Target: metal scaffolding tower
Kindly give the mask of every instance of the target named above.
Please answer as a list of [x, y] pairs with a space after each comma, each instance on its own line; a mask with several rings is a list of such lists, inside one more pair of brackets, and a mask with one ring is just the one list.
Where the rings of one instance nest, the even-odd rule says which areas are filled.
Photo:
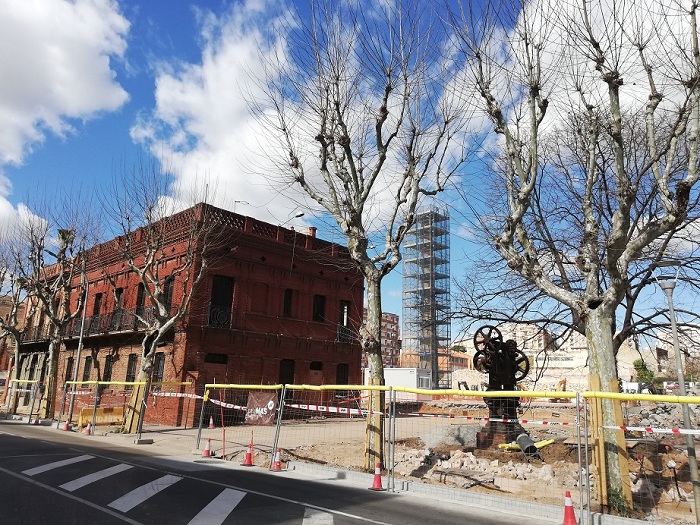
[[431, 208], [418, 213], [415, 225], [407, 234], [404, 247], [403, 274], [403, 332], [402, 353], [418, 354], [420, 361], [420, 366], [431, 370], [432, 389], [451, 387], [451, 361], [448, 354], [450, 339], [450, 278], [449, 215], [446, 209]]

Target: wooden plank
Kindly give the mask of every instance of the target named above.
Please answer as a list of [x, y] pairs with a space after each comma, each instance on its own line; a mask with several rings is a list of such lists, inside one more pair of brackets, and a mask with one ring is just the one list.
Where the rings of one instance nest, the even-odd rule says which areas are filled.
[[[616, 439], [618, 454], [623, 497], [629, 506], [630, 509], [633, 508], [633, 503], [631, 489], [631, 483], [629, 473], [629, 456], [627, 452], [627, 448], [623, 430], [619, 429], [616, 433]], [[624, 422], [620, 400], [612, 400], [614, 418], [616, 426], [622, 426]], [[610, 381], [610, 392], [619, 387], [617, 380]]]
[[[600, 504], [605, 507], [608, 505], [607, 478], [607, 473], [605, 455], [604, 436], [602, 430], [602, 399], [593, 397], [590, 401], [590, 409], [591, 415], [590, 428], [594, 436], [593, 441], [595, 444], [593, 458], [593, 463], [596, 473], [594, 477], [596, 483], [593, 488], [593, 497], [598, 499]], [[589, 389], [592, 391], [600, 391], [601, 387], [600, 378], [596, 375], [589, 375]]]

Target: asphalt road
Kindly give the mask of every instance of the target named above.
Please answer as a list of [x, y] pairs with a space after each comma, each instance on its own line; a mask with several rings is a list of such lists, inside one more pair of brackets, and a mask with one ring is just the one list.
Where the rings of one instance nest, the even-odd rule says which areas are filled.
[[377, 492], [334, 480], [305, 479], [303, 475], [290, 472], [273, 473], [259, 469], [229, 468], [219, 460], [204, 462], [199, 458], [154, 456], [146, 449], [135, 449], [92, 442], [72, 433], [52, 432], [26, 425], [0, 422], [0, 523], [29, 525], [34, 524], [130, 524], [209, 525], [226, 524], [333, 525], [378, 524], [407, 525], [451, 525], [458, 524], [481, 525], [530, 525], [552, 523], [537, 517], [507, 514], [507, 509], [484, 509], [401, 493]]

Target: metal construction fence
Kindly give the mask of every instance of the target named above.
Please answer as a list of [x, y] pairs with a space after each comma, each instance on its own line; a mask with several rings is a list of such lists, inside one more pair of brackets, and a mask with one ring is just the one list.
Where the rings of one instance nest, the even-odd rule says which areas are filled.
[[[291, 461], [349, 470], [366, 471], [365, 461], [367, 414], [379, 412], [384, 430], [384, 473], [388, 490], [398, 490], [415, 481], [542, 503], [560, 505], [565, 492], [569, 490], [581, 513], [592, 523], [591, 512], [610, 513], [645, 520], [663, 517], [680, 522], [694, 513], [685, 435], [700, 436], [700, 430], [680, 428], [680, 403], [696, 404], [698, 398], [598, 392], [488, 392], [335, 385], [232, 385], [207, 384], [195, 446], [212, 450], [211, 454], [246, 465], [278, 470]], [[604, 483], [603, 431], [616, 430], [619, 446], [623, 494], [613, 494]], [[518, 419], [512, 420], [489, 417], [488, 398], [510, 398], [517, 407]], [[603, 425], [600, 401], [609, 399], [623, 414], [621, 426]], [[523, 428], [515, 442], [498, 442], [493, 435], [493, 422]], [[385, 406], [372, 408], [370, 390], [386, 390]], [[491, 439], [489, 447], [476, 447], [485, 440]]]
[[[697, 397], [597, 392], [492, 392], [453, 390], [429, 390], [365, 385], [275, 385], [156, 383], [143, 403], [147, 423], [188, 430], [197, 450], [222, 459], [273, 470], [284, 470], [291, 462], [366, 473], [368, 415], [378, 416], [383, 438], [381, 473], [387, 490], [404, 490], [416, 483], [532, 503], [561, 506], [565, 491], [569, 491], [583, 523], [593, 523], [592, 513], [609, 513], [643, 520], [682, 523], [695, 513], [686, 438], [699, 439]], [[133, 389], [144, 386], [144, 382], [68, 382], [60, 392], [59, 425], [68, 416], [72, 402], [72, 419], [82, 426], [120, 425], [126, 414]], [[617, 439], [623, 494], [614, 493], [606, 485], [603, 433], [613, 431]], [[512, 402], [516, 419], [495, 418], [488, 405], [495, 398]], [[603, 424], [601, 401], [610, 401], [620, 416], [620, 425]], [[694, 416], [691, 428], [682, 428], [681, 404], [688, 404]], [[516, 440], [499, 440], [499, 428], [518, 432]], [[372, 406], [372, 389], [385, 392], [382, 406]], [[35, 386], [24, 384], [25, 396], [36, 392]]]

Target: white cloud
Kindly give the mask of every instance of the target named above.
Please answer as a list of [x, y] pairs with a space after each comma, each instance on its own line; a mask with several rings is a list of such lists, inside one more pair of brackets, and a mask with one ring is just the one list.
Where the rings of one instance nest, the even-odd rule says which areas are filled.
[[127, 100], [128, 95], [115, 81], [113, 71], [110, 67], [110, 56], [122, 57], [126, 47], [125, 36], [129, 27], [128, 21], [119, 14], [116, 3], [110, 0], [57, 0], [50, 2], [39, 0], [10, 0], [3, 3], [3, 10], [0, 16], [0, 69], [3, 73], [0, 82], [0, 164], [20, 163], [33, 144], [42, 140], [48, 131], [62, 136], [71, 129], [70, 119], [89, 119], [98, 112], [116, 110]]
[[[266, 170], [259, 152], [265, 151], [262, 126], [250, 113], [248, 103], [257, 87], [247, 79], [263, 77], [259, 62], [260, 28], [275, 23], [275, 15], [267, 11], [279, 7], [271, 2], [253, 0], [232, 6], [231, 11], [219, 17], [209, 12], [196, 11], [201, 28], [202, 51], [200, 63], [159, 63], [155, 89], [156, 106], [151, 113], [141, 115], [131, 130], [133, 140], [148, 145], [151, 153], [173, 169], [184, 192], [207, 179], [217, 189], [212, 203], [233, 208], [233, 201], [247, 201], [248, 205], [240, 204], [235, 211], [273, 222], [284, 221], [298, 205], [272, 191], [267, 181], [258, 174]], [[276, 198], [274, 208], [270, 203]]]
[[[72, 119], [87, 120], [96, 116], [101, 112], [116, 110], [128, 100], [128, 94], [115, 80], [115, 74], [110, 65], [111, 57], [121, 58], [125, 51], [129, 23], [119, 12], [116, 2], [112, 0], [8, 0], [3, 2], [0, 18], [0, 156], [0, 169], [7, 164], [20, 165], [36, 144], [41, 143], [48, 133], [62, 136], [72, 131]], [[6, 200], [12, 187], [0, 171], [0, 221], [11, 221], [19, 212]]]

